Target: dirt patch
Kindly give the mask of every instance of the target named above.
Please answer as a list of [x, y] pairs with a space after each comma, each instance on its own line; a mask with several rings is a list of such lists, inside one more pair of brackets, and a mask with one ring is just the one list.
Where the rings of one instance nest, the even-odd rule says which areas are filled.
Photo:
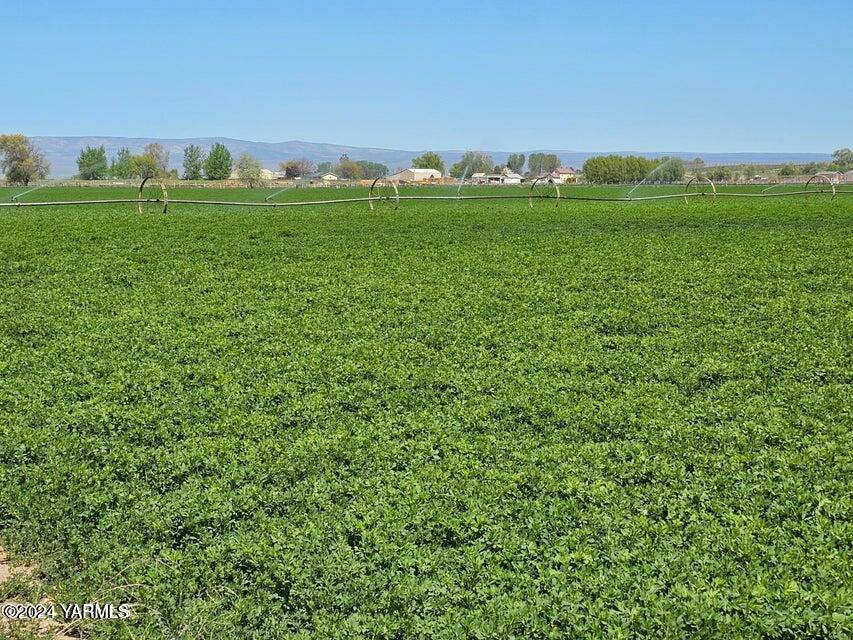
[[0, 584], [4, 583], [11, 577], [12, 573], [11, 567], [8, 556], [4, 550], [0, 547]]
[[[79, 640], [79, 636], [67, 635], [68, 627], [53, 619], [27, 620], [11, 620], [1, 613], [3, 605], [29, 602], [24, 598], [20, 597], [22, 592], [35, 592], [37, 586], [35, 577], [37, 574], [36, 567], [12, 562], [5, 550], [0, 546], [0, 637], [11, 638], [36, 638], [46, 640]], [[51, 604], [51, 600], [44, 596], [39, 599], [37, 604], [46, 606]]]
[[35, 573], [35, 568], [31, 566], [21, 564], [13, 565], [8, 555], [4, 549], [0, 546], [0, 585], [13, 577], [32, 578]]

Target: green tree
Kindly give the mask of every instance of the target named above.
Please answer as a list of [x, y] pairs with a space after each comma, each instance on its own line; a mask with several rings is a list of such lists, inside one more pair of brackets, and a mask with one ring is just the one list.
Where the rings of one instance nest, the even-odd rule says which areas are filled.
[[26, 185], [34, 179], [45, 179], [49, 173], [49, 164], [42, 153], [31, 140], [22, 134], [0, 135], [0, 166], [9, 183]]
[[494, 165], [493, 161], [488, 155], [481, 152], [471, 151], [466, 151], [460, 161], [451, 166], [449, 173], [453, 178], [460, 178], [469, 177], [475, 173], [487, 173], [491, 171]]
[[230, 175], [232, 170], [233, 162], [230, 151], [222, 143], [214, 143], [204, 163], [204, 172], [207, 179], [216, 180], [220, 180], [227, 179]]
[[362, 178], [362, 167], [357, 163], [349, 159], [345, 153], [341, 159], [341, 160], [335, 168], [335, 173], [340, 177], [346, 179], [351, 179], [353, 180]]
[[663, 181], [660, 175], [665, 171], [664, 167], [653, 161], [643, 157], [637, 156], [627, 156], [623, 157], [619, 157], [617, 168], [618, 183], [638, 183], [646, 179], [658, 182]]
[[506, 166], [512, 171], [519, 174], [522, 172], [525, 162], [525, 155], [521, 153], [514, 153], [509, 155], [507, 161]]
[[707, 170], [706, 175], [709, 179], [715, 182], [724, 182], [730, 180], [732, 177], [732, 172], [730, 168], [725, 166], [715, 166], [717, 167], [712, 167]]
[[153, 157], [145, 154], [135, 156], [131, 156], [130, 163], [130, 177], [141, 178], [147, 178], [161, 175], [160, 168]]
[[846, 148], [836, 149], [832, 154], [837, 164], [840, 165], [842, 171], [846, 171], [853, 166], [853, 150]]
[[555, 154], [537, 153], [531, 153], [528, 159], [528, 169], [531, 174], [537, 176], [542, 176], [550, 173], [556, 170], [560, 164], [559, 158]]
[[239, 178], [244, 181], [249, 188], [254, 188], [261, 180], [262, 165], [259, 160], [247, 153], [242, 153], [238, 159], [236, 166], [236, 171]]
[[318, 163], [317, 168], [317, 173], [324, 174], [331, 173], [333, 168], [331, 162], [326, 161]]
[[605, 184], [611, 182], [610, 177], [610, 166], [612, 163], [608, 161], [608, 156], [595, 156], [586, 160], [583, 165], [582, 171], [587, 181], [596, 184]]
[[445, 164], [441, 156], [434, 152], [428, 151], [417, 157], [412, 160], [412, 168], [429, 169], [433, 169], [439, 171], [443, 176], [445, 172]]
[[104, 146], [94, 147], [87, 146], [86, 148], [81, 150], [80, 154], [77, 160], [78, 172], [79, 177], [84, 180], [100, 180], [106, 178], [109, 173], [109, 169], [108, 162]]
[[381, 178], [387, 176], [389, 172], [388, 167], [384, 164], [361, 160], [355, 163], [360, 167], [361, 173], [361, 177], [367, 179], [372, 179]]
[[109, 171], [111, 177], [124, 179], [132, 177], [132, 157], [128, 148], [122, 146], [117, 153], [116, 157], [112, 160]]
[[685, 163], [679, 158], [662, 157], [656, 161], [639, 156], [623, 156], [612, 154], [605, 156], [597, 156], [589, 159], [584, 163], [583, 170], [584, 175], [588, 182], [602, 184], [638, 183], [644, 180], [651, 183], [668, 183], [677, 182], [683, 179], [685, 172]]
[[200, 146], [191, 144], [184, 148], [183, 170], [184, 168], [183, 178], [186, 180], [200, 180], [203, 176], [204, 154]]
[[797, 175], [797, 169], [793, 164], [789, 163], [784, 165], [779, 169], [778, 174], [781, 177], [791, 177]]
[[626, 160], [621, 156], [613, 154], [605, 156], [596, 156], [589, 159], [584, 163], [582, 170], [587, 181], [596, 184], [614, 184], [627, 182], [628, 169]]
[[671, 184], [682, 181], [686, 172], [685, 164], [682, 159], [675, 157], [670, 158], [665, 156], [659, 159], [656, 164], [653, 161], [651, 170], [648, 165], [650, 161], [643, 159], [647, 163], [643, 170], [642, 180], [648, 177], [654, 182]]

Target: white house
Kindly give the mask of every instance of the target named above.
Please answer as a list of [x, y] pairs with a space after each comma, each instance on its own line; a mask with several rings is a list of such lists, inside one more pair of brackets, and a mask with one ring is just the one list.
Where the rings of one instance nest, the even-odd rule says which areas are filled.
[[575, 183], [580, 172], [570, 167], [560, 167], [550, 174], [551, 179], [556, 183], [559, 184]]
[[500, 175], [500, 184], [522, 184], [523, 176], [508, 169], [504, 169]]
[[523, 180], [523, 176], [505, 167], [502, 172], [496, 174], [474, 173], [471, 176], [471, 182], [475, 184], [521, 184]]
[[443, 176], [440, 171], [433, 169], [409, 168], [397, 172], [387, 177], [387, 181], [400, 182], [418, 182], [439, 179]]
[[324, 181], [336, 181], [340, 178], [334, 174], [332, 173], [327, 173], [320, 176], [320, 179]]

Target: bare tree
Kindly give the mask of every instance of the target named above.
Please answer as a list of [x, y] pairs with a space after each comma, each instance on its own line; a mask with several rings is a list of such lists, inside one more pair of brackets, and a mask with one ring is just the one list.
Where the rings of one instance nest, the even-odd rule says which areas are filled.
[[293, 159], [280, 163], [279, 167], [281, 171], [285, 172], [286, 177], [291, 178], [306, 176], [312, 174], [316, 169], [314, 163], [310, 160], [306, 158], [301, 158], [297, 159]]
[[243, 153], [239, 158], [236, 165], [236, 169], [238, 177], [245, 182], [249, 188], [254, 188], [261, 179], [263, 165], [255, 158], [247, 153]]
[[158, 171], [161, 175], [165, 175], [168, 170], [169, 154], [160, 143], [151, 143], [146, 145], [142, 155], [151, 158]]
[[300, 176], [306, 176], [310, 175], [316, 171], [316, 167], [314, 163], [309, 159], [305, 158], [300, 158], [296, 160], [300, 172]]

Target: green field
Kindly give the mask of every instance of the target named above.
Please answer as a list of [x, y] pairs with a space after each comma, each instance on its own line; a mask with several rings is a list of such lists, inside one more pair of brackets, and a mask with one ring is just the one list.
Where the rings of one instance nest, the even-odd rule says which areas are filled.
[[[258, 202], [264, 202], [267, 196], [275, 196], [271, 202], [318, 200], [368, 196], [368, 188], [343, 184], [337, 187], [321, 188], [306, 186], [293, 186], [291, 182], [282, 187], [246, 189], [226, 188], [168, 187], [169, 198]], [[18, 194], [21, 202], [46, 202], [76, 199], [136, 198], [138, 194], [138, 180], [128, 180], [121, 186], [64, 187], [44, 186], [31, 191], [32, 187], [0, 187], [0, 203], [11, 201]], [[568, 184], [561, 186], [562, 197], [624, 197], [629, 194], [635, 197], [684, 193], [685, 185], [606, 185]], [[531, 193], [530, 185], [510, 186], [482, 186], [466, 184], [446, 185], [400, 186], [400, 195], [473, 195], [492, 194], [526, 196]], [[815, 182], [807, 186], [803, 184], [745, 185], [716, 185], [719, 193], [776, 194], [780, 192], [805, 190], [830, 194], [831, 188], [827, 183]], [[158, 185], [151, 183], [145, 191], [147, 197], [158, 197], [160, 193]], [[710, 186], [697, 181], [689, 190], [710, 192]], [[844, 184], [836, 186], [839, 191], [853, 192], [853, 185]], [[547, 192], [547, 185], [540, 185], [540, 192]]]
[[[137, 215], [133, 204], [0, 210], [0, 541], [13, 557], [39, 565], [39, 579], [58, 602], [132, 602], [132, 620], [90, 623], [86, 638], [668, 638], [843, 639], [853, 632], [853, 520], [850, 484], [853, 477], [853, 198], [812, 197], [631, 203], [549, 202], [410, 202], [369, 212], [366, 204], [280, 209], [174, 206], [169, 215]], [[26, 200], [136, 196], [128, 189], [42, 189]], [[171, 197], [261, 201], [274, 190], [178, 190]], [[366, 191], [302, 189], [276, 199], [358, 196]], [[628, 190], [575, 187], [577, 193], [618, 193]], [[0, 189], [0, 203], [21, 190]]]

